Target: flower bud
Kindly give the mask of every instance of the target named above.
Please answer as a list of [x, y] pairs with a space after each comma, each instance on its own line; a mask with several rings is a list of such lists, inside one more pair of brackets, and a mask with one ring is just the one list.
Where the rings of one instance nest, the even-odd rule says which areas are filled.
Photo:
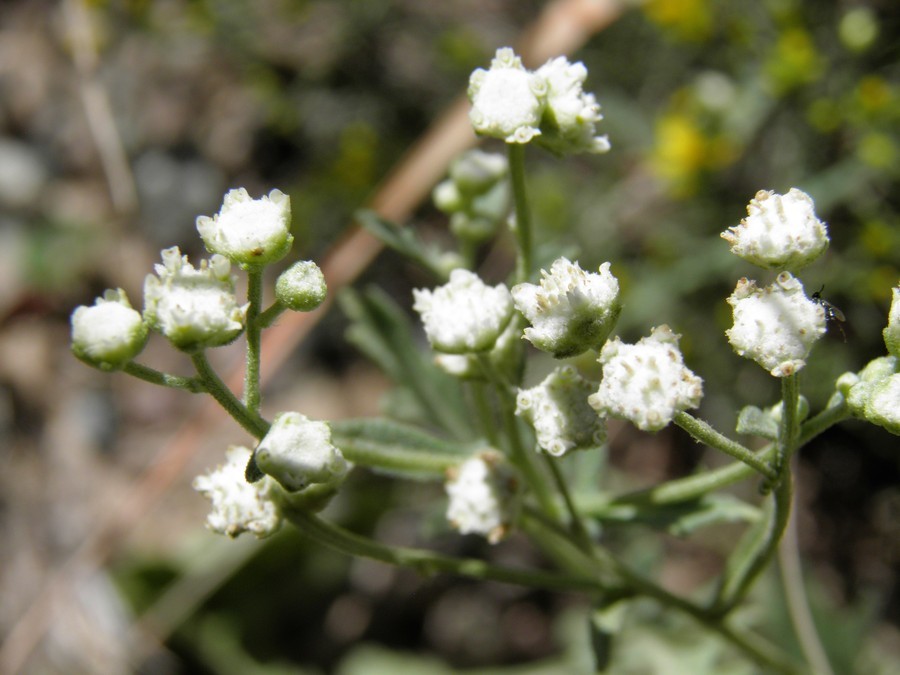
[[550, 454], [558, 457], [573, 449], [597, 447], [606, 441], [605, 426], [588, 402], [588, 398], [596, 386], [580, 376], [572, 366], [564, 366], [554, 370], [538, 386], [518, 392], [516, 413], [531, 423], [535, 430], [538, 446]]
[[212, 502], [212, 511], [207, 518], [207, 527], [214, 532], [234, 538], [244, 532], [251, 532], [260, 539], [275, 533], [280, 527], [282, 522], [281, 510], [275, 497], [278, 484], [268, 476], [255, 483], [249, 483], [245, 478], [245, 468], [251, 456], [251, 451], [245, 447], [231, 446], [226, 453], [226, 463], [216, 469], [194, 479], [193, 487]]
[[230, 272], [230, 262], [222, 255], [214, 255], [207, 261], [201, 261], [200, 269], [195, 269], [188, 261], [187, 256], [182, 256], [177, 246], [162, 251], [163, 264], [154, 265], [158, 276], [148, 275], [144, 285], [144, 317], [150, 327], [162, 333], [179, 349], [190, 352], [223, 345], [235, 339], [243, 330], [247, 306], [238, 306], [234, 294], [234, 279]]
[[582, 86], [589, 72], [581, 62], [571, 63], [564, 57], [558, 57], [550, 60], [536, 71], [537, 75], [543, 78], [546, 83], [546, 104], [540, 125], [541, 133], [535, 142], [558, 155], [581, 153], [604, 153], [610, 150], [609, 137], [596, 135], [596, 124], [603, 119], [595, 95], [583, 92]]
[[475, 69], [470, 78], [468, 93], [472, 106], [469, 116], [476, 133], [501, 139], [509, 143], [526, 143], [541, 133], [538, 127], [543, 109], [542, 97], [545, 92], [545, 84], [542, 78], [524, 68], [519, 57], [509, 48], [499, 48], [496, 53], [489, 70]]
[[234, 263], [248, 266], [269, 264], [280, 259], [289, 252], [294, 238], [290, 233], [291, 215], [289, 197], [277, 189], [272, 190], [268, 196], [253, 200], [243, 187], [226, 192], [221, 210], [214, 217], [200, 216], [196, 219], [196, 227], [208, 251], [224, 256]]
[[702, 380], [684, 366], [682, 354], [678, 348], [679, 337], [666, 324], [653, 329], [650, 336], [643, 338], [633, 345], [623, 343], [617, 338], [610, 339], [604, 346], [598, 360], [602, 365], [602, 378], [598, 391], [588, 398], [589, 404], [602, 415], [626, 419], [645, 431], [657, 431], [670, 423], [677, 412], [698, 406], [702, 397]]
[[313, 261], [302, 261], [296, 263], [282, 273], [277, 279], [275, 291], [277, 300], [290, 309], [295, 311], [308, 312], [314, 310], [325, 300], [327, 288], [323, 273], [319, 267]]
[[73, 353], [81, 360], [95, 367], [105, 370], [117, 370], [124, 366], [142, 351], [147, 339], [148, 331], [140, 313], [132, 308], [123, 289], [108, 289], [102, 298], [97, 298], [93, 306], [78, 306], [71, 315], [71, 336]]
[[525, 336], [534, 346], [559, 358], [573, 356], [592, 348], [599, 349], [614, 327], [621, 308], [618, 297], [619, 291], [618, 281], [609, 271], [610, 263], [604, 263], [599, 269], [599, 273], [589, 273], [563, 257], [553, 262], [549, 273], [542, 269], [540, 285], [525, 283], [514, 286], [511, 292], [515, 306], [533, 326], [525, 329]]
[[456, 269], [451, 272], [450, 282], [433, 290], [415, 289], [413, 309], [420, 314], [426, 334], [433, 348], [438, 351], [451, 354], [458, 354], [488, 351], [494, 346], [512, 316], [513, 308], [509, 291], [503, 283], [490, 288], [473, 272], [463, 269]]
[[892, 303], [889, 312], [888, 323], [886, 327], [883, 331], [883, 337], [888, 353], [900, 359], [900, 287], [896, 287], [892, 289]]
[[257, 447], [254, 456], [258, 468], [275, 479], [289, 492], [300, 491], [313, 484], [340, 485], [349, 470], [349, 465], [338, 448], [331, 443], [331, 431], [327, 422], [311, 420], [298, 412], [283, 412], [276, 416], [269, 431]]
[[805, 193], [792, 187], [787, 194], [782, 196], [771, 191], [759, 191], [747, 206], [748, 216], [739, 224], [720, 235], [731, 244], [731, 252], [754, 264], [767, 269], [796, 271], [818, 258], [828, 248], [829, 240], [826, 226], [815, 216], [813, 200]]
[[449, 498], [447, 517], [453, 527], [463, 534], [475, 533], [486, 537], [490, 543], [497, 543], [508, 533], [514, 521], [518, 505], [518, 481], [512, 467], [506, 463], [502, 455], [494, 450], [485, 450], [466, 460], [459, 466], [451, 470], [445, 488]]
[[803, 368], [813, 344], [825, 333], [826, 327], [825, 311], [822, 305], [806, 297], [802, 284], [788, 272], [781, 272], [773, 284], [760, 290], [754, 281], [741, 279], [727, 301], [733, 308], [734, 326], [725, 332], [730, 343], [738, 355], [754, 360], [776, 377], [789, 376]]

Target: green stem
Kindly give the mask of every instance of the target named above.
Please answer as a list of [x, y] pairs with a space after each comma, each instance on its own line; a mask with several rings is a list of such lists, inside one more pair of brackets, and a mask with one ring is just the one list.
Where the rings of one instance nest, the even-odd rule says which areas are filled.
[[456, 558], [421, 549], [390, 546], [345, 530], [306, 511], [287, 509], [283, 513], [299, 530], [317, 542], [332, 549], [348, 555], [373, 559], [389, 564], [411, 568], [424, 575], [439, 573], [449, 573], [484, 580], [490, 580], [530, 587], [557, 591], [592, 592], [602, 591], [596, 580], [551, 572], [504, 567], [476, 559]]
[[491, 446], [495, 447], [499, 447], [499, 440], [495, 420], [492, 414], [493, 408], [484, 383], [480, 381], [474, 381], [470, 383], [469, 389], [474, 400], [474, 406], [479, 423], [480, 429]]
[[570, 523], [570, 532], [579, 543], [581, 548], [590, 555], [593, 548], [593, 542], [585, 526], [581, 516], [572, 498], [565, 480], [561, 473], [558, 463], [551, 456], [543, 455], [545, 462], [564, 501], [569, 515]]
[[774, 462], [775, 471], [778, 476], [784, 471], [791, 456], [797, 447], [797, 440], [799, 436], [799, 429], [797, 411], [799, 399], [799, 388], [796, 373], [782, 378], [782, 408], [781, 421]]
[[525, 448], [521, 436], [519, 422], [515, 414], [515, 399], [511, 387], [493, 365], [488, 355], [479, 354], [478, 359], [483, 371], [493, 386], [499, 401], [499, 405], [508, 444], [508, 455], [511, 462], [523, 475], [529, 487], [533, 490], [538, 501], [545, 512], [555, 518], [559, 518], [559, 510], [550, 488], [545, 478], [536, 466], [534, 454]]
[[443, 477], [448, 469], [459, 465], [463, 458], [459, 456], [400, 448], [399, 450], [386, 449], [385, 444], [367, 442], [363, 439], [344, 437], [333, 431], [333, 443], [339, 448], [346, 459], [356, 465], [379, 469], [432, 476], [437, 479]]
[[274, 322], [283, 312], [287, 310], [287, 307], [279, 301], [277, 299], [272, 305], [265, 310], [259, 313], [256, 320], [256, 324], [261, 331], [271, 326]]
[[518, 250], [516, 274], [516, 279], [519, 283], [527, 281], [531, 276], [533, 261], [532, 227], [525, 180], [525, 144], [513, 143], [507, 143], [511, 180], [515, 211], [515, 233]]
[[[610, 501], [611, 505], [648, 503], [653, 504], [664, 504], [696, 500], [705, 494], [730, 486], [754, 475], [754, 469], [742, 462], [736, 462], [726, 466], [683, 478], [670, 481], [655, 487], [621, 495]], [[801, 426], [797, 446], [801, 447], [832, 426], [850, 417], [850, 413], [843, 399], [838, 399], [814, 417], [809, 419]], [[762, 461], [770, 462], [775, 454], [775, 443], [770, 443], [755, 453]]]
[[263, 268], [258, 266], [249, 266], [247, 270], [248, 278], [248, 307], [246, 321], [246, 368], [244, 386], [244, 403], [249, 411], [255, 414], [259, 413], [260, 403], [260, 389], [261, 327], [258, 320], [261, 308], [263, 289]]
[[268, 431], [270, 425], [254, 411], [249, 410], [231, 391], [222, 381], [211, 367], [204, 352], [200, 351], [191, 355], [192, 361], [206, 389], [231, 417], [255, 438], [262, 439]]
[[157, 385], [180, 389], [193, 393], [201, 393], [206, 391], [204, 384], [201, 380], [194, 378], [183, 377], [161, 372], [152, 368], [132, 361], [126, 364], [123, 369], [124, 372], [137, 378]]
[[678, 412], [673, 419], [675, 423], [690, 434], [697, 441], [730, 455], [739, 460], [770, 480], [775, 480], [777, 474], [770, 466], [757, 455], [741, 444], [728, 438], [713, 428], [706, 422], [694, 417], [686, 412]]

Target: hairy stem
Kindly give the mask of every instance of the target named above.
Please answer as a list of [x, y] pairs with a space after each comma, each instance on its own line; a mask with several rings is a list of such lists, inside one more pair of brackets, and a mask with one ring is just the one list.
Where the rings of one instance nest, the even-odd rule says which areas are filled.
[[259, 416], [257, 412], [249, 410], [228, 388], [211, 367], [204, 352], [200, 351], [191, 355], [192, 361], [205, 388], [230, 416], [251, 435], [258, 439], [262, 439], [268, 431], [270, 424]]
[[518, 251], [516, 274], [516, 279], [519, 283], [529, 280], [532, 270], [533, 258], [532, 225], [525, 181], [525, 145], [517, 143], [507, 143], [511, 179], [515, 210], [515, 233]]
[[697, 441], [728, 454], [749, 466], [769, 480], [775, 480], [777, 476], [776, 472], [763, 460], [757, 455], [743, 445], [732, 440], [717, 431], [704, 421], [694, 417], [686, 412], [678, 412], [675, 416], [674, 421], [677, 425], [686, 431]]
[[200, 379], [177, 376], [162, 372], [152, 368], [132, 361], [125, 365], [123, 369], [124, 372], [137, 378], [153, 384], [180, 389], [193, 393], [201, 393], [206, 391], [204, 384]]
[[252, 266], [247, 269], [248, 277], [248, 307], [246, 321], [246, 368], [244, 386], [244, 403], [250, 412], [258, 414], [260, 406], [260, 375], [261, 345], [261, 326], [258, 320], [261, 309], [263, 290], [263, 267]]

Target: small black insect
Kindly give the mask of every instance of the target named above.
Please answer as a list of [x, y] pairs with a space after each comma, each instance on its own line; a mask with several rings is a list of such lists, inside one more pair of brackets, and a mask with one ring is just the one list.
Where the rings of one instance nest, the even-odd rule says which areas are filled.
[[825, 318], [827, 323], [836, 325], [840, 331], [844, 342], [848, 341], [842, 324], [847, 321], [844, 314], [840, 309], [830, 302], [821, 297], [821, 293], [824, 289], [824, 284], [820, 289], [812, 294], [811, 300], [823, 307]]

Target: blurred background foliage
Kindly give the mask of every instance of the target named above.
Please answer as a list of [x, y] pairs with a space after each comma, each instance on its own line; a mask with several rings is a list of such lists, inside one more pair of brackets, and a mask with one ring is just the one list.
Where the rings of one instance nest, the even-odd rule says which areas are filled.
[[[193, 218], [216, 212], [226, 189], [243, 185], [255, 196], [276, 186], [291, 195], [299, 256], [316, 259], [338, 241], [376, 186], [499, 46], [511, 45], [547, 4], [533, 0], [455, 0], [436, 4], [403, 0], [18, 0], [0, 4], [0, 426], [4, 466], [0, 510], [5, 543], [0, 554], [0, 633], [9, 637], [43, 584], [135, 483], [174, 427], [197, 410], [173, 393], [89, 372], [67, 355], [68, 313], [107, 287], [124, 287], [134, 302], [161, 246], [179, 245], [193, 256], [201, 253]], [[617, 333], [632, 341], [663, 322], [680, 332], [687, 362], [706, 382], [702, 414], [727, 432], [742, 404], [771, 405], [779, 393], [761, 368], [734, 355], [723, 339], [731, 315], [724, 300], [739, 277], [757, 272], [733, 258], [718, 234], [739, 221], [756, 190], [800, 188], [811, 194], [832, 235], [831, 249], [800, 278], [844, 311], [846, 340], [833, 327], [804, 374], [803, 390], [815, 410], [827, 401], [835, 377], [883, 353], [880, 331], [900, 272], [900, 17], [894, 0], [653, 0], [633, 4], [571, 58], [585, 62], [614, 148], [608, 155], [561, 160], [529, 149], [529, 184], [540, 243], [549, 262], [559, 244], [574, 244], [586, 269], [610, 259], [626, 299]], [[587, 672], [578, 599], [442, 578], [427, 579], [311, 549], [292, 531], [264, 543], [218, 541], [200, 528], [206, 505], [189, 489], [191, 474], [180, 478], [150, 515], [113, 543], [110, 563], [78, 583], [72, 600], [55, 604], [57, 614], [28, 663], [28, 672], [443, 673], [478, 666], [481, 672]], [[815, 611], [837, 673], [898, 672], [900, 467], [896, 436], [850, 422], [809, 445], [800, 459], [799, 536]], [[341, 340], [347, 321], [335, 310], [322, 322], [271, 386], [276, 403], [325, 418], [374, 414], [386, 381]], [[516, 539], [492, 549], [445, 532], [439, 488], [417, 484], [396, 487], [380, 477], [354, 476], [336, 513], [350, 527], [399, 543], [423, 542], [448, 551], [542, 564]], [[622, 662], [619, 672], [742, 672], [716, 642], [676, 617], [659, 617], [650, 606], [638, 617], [623, 654], [647, 654], [645, 664]], [[703, 587], [734, 540], [734, 532], [716, 530], [693, 542], [610, 531], [628, 558], [682, 592]], [[610, 488], [644, 485], [715, 461], [676, 432], [646, 436], [620, 426], [610, 443]], [[422, 272], [387, 251], [367, 270], [361, 284], [376, 283], [408, 307], [411, 287], [428, 283]], [[770, 636], [796, 651], [771, 574], [745, 620], [770, 625]], [[444, 215], [424, 203], [411, 223], [425, 238], [447, 244]], [[209, 432], [192, 469], [215, 464], [237, 428]], [[512, 267], [508, 240], [482, 252], [485, 275], [500, 280]], [[153, 343], [147, 357], [174, 371], [185, 365]], [[112, 119], [97, 111], [98, 92], [109, 99]], [[528, 378], [539, 380], [550, 366], [538, 359]], [[595, 376], [598, 366], [585, 356], [576, 365]]]

